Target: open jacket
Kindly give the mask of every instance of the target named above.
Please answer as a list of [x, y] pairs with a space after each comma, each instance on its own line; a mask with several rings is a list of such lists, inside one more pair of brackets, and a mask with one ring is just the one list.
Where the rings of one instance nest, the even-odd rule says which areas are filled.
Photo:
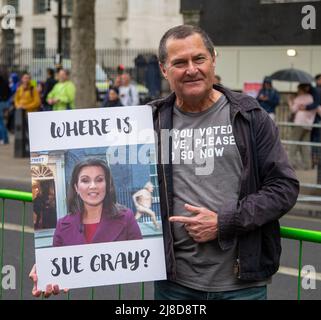
[[[240, 193], [238, 201], [232, 201], [227, 198], [218, 215], [218, 242], [222, 250], [229, 250], [237, 239], [238, 246], [238, 257], [237, 275], [239, 279], [246, 281], [258, 281], [267, 279], [278, 271], [281, 252], [279, 219], [295, 205], [299, 190], [299, 184], [294, 171], [290, 165], [285, 151], [281, 144], [277, 128], [266, 112], [260, 107], [256, 100], [243, 94], [233, 92], [221, 86], [214, 86], [215, 89], [223, 93], [230, 103], [230, 115], [236, 142], [243, 164]], [[158, 168], [165, 249], [168, 279], [175, 280], [176, 271], [172, 232], [168, 217], [173, 214], [173, 188], [172, 165], [163, 161], [167, 154], [171, 154], [171, 142], [160, 135], [161, 129], [173, 129], [173, 108], [176, 97], [173, 92], [169, 97], [149, 103], [153, 108], [154, 127], [157, 133], [158, 142]]]

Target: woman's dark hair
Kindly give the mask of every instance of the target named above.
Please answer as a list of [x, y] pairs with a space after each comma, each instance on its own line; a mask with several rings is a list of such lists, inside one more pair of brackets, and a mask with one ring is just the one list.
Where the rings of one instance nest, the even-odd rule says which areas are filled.
[[70, 214], [74, 214], [78, 212], [83, 213], [84, 211], [84, 205], [82, 200], [77, 193], [75, 189], [75, 185], [77, 185], [79, 179], [79, 175], [82, 169], [85, 167], [93, 166], [102, 168], [104, 172], [106, 184], [106, 193], [105, 197], [103, 201], [103, 212], [114, 217], [117, 215], [118, 211], [116, 205], [116, 196], [114, 184], [110, 169], [105, 161], [95, 158], [93, 159], [87, 159], [77, 163], [73, 170], [69, 186], [68, 193], [67, 201], [68, 205], [68, 211]]
[[306, 93], [311, 93], [311, 85], [307, 83], [300, 83], [297, 88], [297, 89], [302, 91]]
[[109, 91], [112, 90], [118, 95], [119, 95], [119, 89], [115, 86], [110, 86], [109, 89]]

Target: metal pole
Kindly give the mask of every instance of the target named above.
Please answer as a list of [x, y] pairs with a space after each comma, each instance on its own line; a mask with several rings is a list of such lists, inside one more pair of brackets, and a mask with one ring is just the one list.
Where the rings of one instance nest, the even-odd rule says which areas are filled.
[[58, 58], [56, 62], [61, 66], [62, 64], [62, 24], [63, 6], [63, 1], [61, 0], [57, 0], [58, 6], [58, 13], [57, 17], [58, 29], [57, 37], [58, 35], [57, 44], [57, 54]]

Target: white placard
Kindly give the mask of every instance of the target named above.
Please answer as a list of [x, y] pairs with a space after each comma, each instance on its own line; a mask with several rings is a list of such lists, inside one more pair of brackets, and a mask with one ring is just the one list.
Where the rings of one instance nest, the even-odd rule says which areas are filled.
[[154, 136], [151, 106], [133, 106], [131, 107], [101, 108], [48, 112], [29, 113], [29, 126], [30, 148], [30, 152], [86, 148], [110, 146], [117, 146], [137, 144], [147, 144], [154, 143]]
[[166, 279], [163, 238], [156, 238], [154, 239], [148, 239], [116, 242], [67, 247], [63, 247], [37, 250], [36, 258], [37, 268], [37, 272], [39, 277], [38, 286], [41, 290], [45, 290], [47, 284], [58, 284], [60, 288], [77, 288], [119, 284], [160, 280]]
[[[136, 106], [105, 109], [101, 108], [29, 113], [29, 129], [34, 205], [36, 261], [39, 289], [44, 290], [48, 284], [57, 284], [62, 288], [79, 288], [159, 280], [166, 279], [166, 270], [162, 228], [160, 216], [158, 187], [156, 172], [155, 141], [151, 106]], [[84, 213], [67, 211], [72, 207], [67, 204], [70, 198], [85, 201], [86, 197], [94, 198], [102, 191], [86, 192], [83, 199], [78, 191], [72, 195], [72, 191], [78, 190], [79, 177], [71, 184], [71, 180], [77, 165], [89, 160], [102, 161], [110, 173], [105, 172], [104, 199], [116, 199], [113, 208], [123, 208], [114, 216], [106, 214], [108, 206], [104, 207], [104, 213], [94, 234], [98, 238], [87, 238], [85, 225], [82, 219]], [[157, 211], [159, 216], [152, 217], [138, 212], [133, 204], [132, 195], [153, 181], [154, 190], [149, 192], [153, 203], [149, 209]], [[147, 161], [114, 164], [111, 152], [114, 148], [120, 150], [124, 147], [129, 153], [129, 159], [133, 159], [138, 145], [140, 154], [147, 155]], [[119, 193], [119, 197], [107, 197], [110, 192]], [[109, 235], [114, 234], [113, 240], [106, 240]], [[124, 220], [121, 210], [126, 211]], [[57, 215], [52, 222], [52, 214]], [[92, 181], [96, 179], [88, 176]], [[58, 237], [60, 242], [55, 242]]]

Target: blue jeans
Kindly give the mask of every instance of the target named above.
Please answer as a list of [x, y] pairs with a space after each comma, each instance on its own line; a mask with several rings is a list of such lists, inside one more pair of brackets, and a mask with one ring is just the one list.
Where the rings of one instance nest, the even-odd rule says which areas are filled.
[[239, 290], [220, 292], [206, 292], [193, 289], [186, 287], [170, 281], [156, 281], [154, 284], [154, 296], [155, 300], [267, 300], [267, 286], [253, 287]]

